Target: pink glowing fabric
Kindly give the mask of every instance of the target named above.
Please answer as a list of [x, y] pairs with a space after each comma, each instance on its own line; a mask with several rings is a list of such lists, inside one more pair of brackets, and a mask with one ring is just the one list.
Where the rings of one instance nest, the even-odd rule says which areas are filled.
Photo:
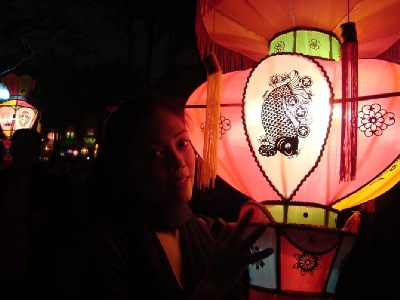
[[[400, 65], [377, 59], [359, 59], [359, 70], [358, 138], [357, 171], [355, 181], [339, 182], [341, 111], [338, 99], [341, 94], [341, 62], [313, 59], [295, 54], [288, 55], [284, 54], [267, 57], [261, 61], [256, 68], [223, 74], [220, 125], [218, 175], [239, 191], [259, 202], [266, 200], [286, 200], [308, 202], [329, 206], [339, 210], [357, 205], [372, 199], [389, 189], [400, 179], [399, 163], [400, 145], [398, 141], [400, 108], [399, 94], [394, 93], [400, 91]], [[205, 119], [205, 107], [208, 84], [204, 83], [193, 92], [187, 103], [187, 110], [192, 120], [191, 137], [197, 152], [201, 155], [203, 147], [203, 135], [202, 130]], [[285, 132], [285, 136], [294, 137], [296, 147], [283, 152], [274, 146], [281, 132]], [[281, 76], [275, 84], [270, 82], [274, 75]], [[294, 147], [289, 143], [282, 142], [281, 147]], [[266, 101], [275, 105], [262, 106]], [[268, 151], [277, 152], [273, 155], [267, 156]], [[291, 102], [299, 104], [290, 107]], [[285, 129], [281, 122], [288, 124]]]

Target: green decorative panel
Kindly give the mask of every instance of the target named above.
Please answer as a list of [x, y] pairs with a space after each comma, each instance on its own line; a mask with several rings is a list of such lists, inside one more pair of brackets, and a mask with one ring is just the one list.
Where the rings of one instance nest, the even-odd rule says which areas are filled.
[[301, 54], [312, 57], [339, 61], [340, 57], [340, 41], [334, 34], [310, 29], [294, 29], [296, 30], [287, 31], [275, 36], [271, 41], [269, 46], [270, 52], [269, 54], [284, 53], [294, 53]]

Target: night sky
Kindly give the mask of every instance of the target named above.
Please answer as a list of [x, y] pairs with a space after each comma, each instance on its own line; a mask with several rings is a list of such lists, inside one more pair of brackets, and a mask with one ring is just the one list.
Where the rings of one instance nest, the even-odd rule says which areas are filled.
[[31, 75], [36, 81], [36, 86], [29, 96], [28, 102], [40, 109], [43, 126], [56, 126], [61, 127], [68, 123], [78, 124], [89, 118], [103, 113], [107, 106], [116, 104], [144, 86], [152, 86], [168, 90], [180, 96], [188, 97], [193, 90], [205, 80], [206, 74], [198, 55], [194, 26], [196, 0], [148, 0], [139, 2], [127, 0], [80, 0], [30, 1], [16, 0], [0, 2], [0, 72], [1, 76], [11, 73]]

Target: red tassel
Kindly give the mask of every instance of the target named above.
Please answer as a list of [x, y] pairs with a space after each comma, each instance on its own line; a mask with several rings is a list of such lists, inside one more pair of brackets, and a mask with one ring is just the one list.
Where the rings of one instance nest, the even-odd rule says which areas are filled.
[[341, 49], [342, 73], [342, 116], [341, 139], [341, 149], [340, 172], [340, 181], [345, 181], [354, 180], [356, 175], [357, 153], [357, 136], [358, 90], [358, 44], [356, 34], [355, 23], [349, 22], [342, 24], [342, 33], [343, 41]]
[[361, 204], [360, 206], [360, 210], [363, 212], [368, 212], [366, 213], [374, 214], [375, 210], [375, 199], [371, 199], [373, 200], [370, 200]]

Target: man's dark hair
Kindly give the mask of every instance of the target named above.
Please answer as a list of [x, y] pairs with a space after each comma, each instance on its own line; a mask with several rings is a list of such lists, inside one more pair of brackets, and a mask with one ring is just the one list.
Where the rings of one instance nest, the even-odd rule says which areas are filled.
[[185, 109], [186, 99], [172, 96], [168, 94], [163, 94], [158, 92], [146, 91], [142, 91], [131, 98], [121, 103], [117, 109], [113, 112], [110, 115], [106, 120], [103, 132], [103, 138], [102, 142], [103, 150], [107, 150], [107, 155], [110, 155], [114, 157], [123, 155], [129, 144], [134, 138], [133, 131], [142, 120], [153, 114], [154, 111], [159, 108], [164, 108], [185, 120]]
[[32, 139], [37, 147], [40, 148], [41, 142], [41, 136], [39, 132], [35, 129], [31, 128], [22, 128], [17, 130], [13, 133], [13, 134], [11, 138], [11, 149], [16, 147], [20, 145], [22, 141], [24, 141], [27, 137], [32, 138]]

